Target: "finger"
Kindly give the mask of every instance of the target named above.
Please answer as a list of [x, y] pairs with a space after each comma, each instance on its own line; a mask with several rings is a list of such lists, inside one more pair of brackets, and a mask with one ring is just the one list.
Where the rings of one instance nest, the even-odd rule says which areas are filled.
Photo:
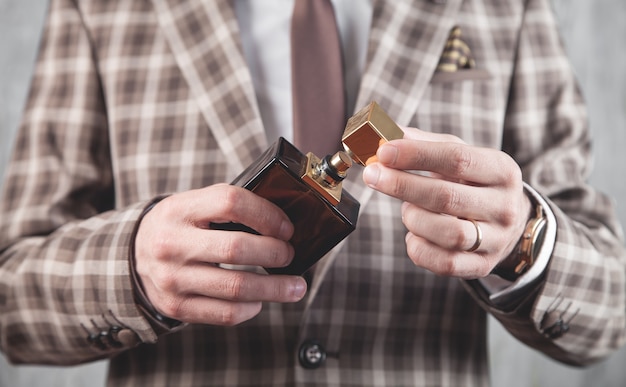
[[386, 166], [394, 169], [427, 171], [436, 173], [450, 179], [471, 182], [477, 185], [501, 185], [511, 182], [521, 181], [521, 171], [515, 162], [503, 152], [491, 149], [474, 147], [465, 144], [449, 142], [439, 142], [408, 140], [397, 140], [384, 144], [378, 149], [377, 156], [379, 162]]
[[425, 176], [386, 167], [379, 163], [366, 167], [363, 176], [365, 183], [372, 188], [391, 196], [408, 202], [417, 204], [431, 212], [451, 215], [461, 217], [481, 220], [496, 219], [499, 215], [492, 212], [505, 208], [507, 204], [502, 201], [507, 199], [504, 195], [500, 195], [498, 190], [472, 186]]
[[293, 226], [286, 214], [276, 205], [244, 188], [224, 184], [220, 184], [201, 189], [182, 193], [168, 198], [155, 207], [159, 207], [164, 201], [172, 202], [170, 212], [183, 216], [198, 227], [206, 227], [211, 223], [224, 223], [231, 222], [243, 224], [263, 235], [270, 236], [284, 240], [289, 240], [293, 233]]
[[[153, 294], [150, 298], [153, 304], [158, 311], [168, 317], [187, 322], [198, 322], [223, 325], [232, 325], [247, 320], [257, 314], [263, 301], [276, 302], [297, 302], [306, 294], [306, 283], [304, 279], [296, 276], [266, 275], [224, 269], [216, 267], [196, 265], [196, 267], [189, 266], [181, 268], [175, 272], [165, 271], [143, 283], [147, 294]], [[201, 310], [203, 304], [212, 310]]]
[[[149, 236], [140, 240], [136, 249], [137, 268], [140, 272], [149, 269], [142, 264], [142, 257], [150, 257], [156, 261], [173, 269], [193, 262], [200, 263], [243, 265], [250, 265], [266, 267], [283, 267], [291, 263], [294, 256], [294, 248], [287, 242], [271, 237], [242, 232], [234, 232], [182, 226], [173, 228], [157, 228], [151, 231]], [[141, 232], [149, 225], [142, 223]]]
[[220, 267], [195, 265], [184, 267], [176, 273], [177, 279], [175, 288], [163, 289], [165, 292], [177, 294], [194, 295], [230, 301], [243, 302], [276, 302], [284, 303], [300, 301], [305, 294], [307, 288], [306, 281], [300, 276], [270, 275], [238, 270], [225, 269]]
[[203, 324], [223, 326], [233, 326], [249, 320], [257, 315], [262, 309], [262, 302], [235, 302], [209, 298], [200, 296], [191, 296], [182, 300], [176, 300], [171, 303], [171, 306], [158, 311], [169, 317], [186, 323], [197, 324]]
[[431, 212], [417, 206], [404, 202], [402, 209], [402, 219], [404, 224], [411, 233], [424, 239], [446, 250], [468, 251], [473, 248], [476, 253], [488, 251], [490, 247], [482, 243], [484, 230], [488, 230], [488, 224], [477, 222], [477, 228], [472, 221], [452, 216]]
[[290, 264], [294, 256], [294, 247], [287, 242], [270, 237], [243, 232], [238, 232], [215, 230], [192, 229], [185, 238], [179, 240], [181, 253], [185, 255], [189, 261], [208, 263], [238, 265], [249, 265], [273, 268], [284, 267]]
[[415, 265], [421, 267], [439, 275], [446, 276], [451, 276], [468, 279], [478, 278], [486, 276], [490, 273], [492, 266], [487, 258], [480, 254], [469, 253], [456, 250], [447, 250], [411, 233], [407, 233], [406, 239], [407, 251], [408, 255]]

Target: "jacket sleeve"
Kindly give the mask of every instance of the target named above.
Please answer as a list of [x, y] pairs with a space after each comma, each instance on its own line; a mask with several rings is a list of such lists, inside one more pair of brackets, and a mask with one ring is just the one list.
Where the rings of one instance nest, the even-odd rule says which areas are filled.
[[116, 208], [111, 156], [109, 147], [106, 105], [98, 74], [97, 62], [79, 11], [74, 2], [67, 0], [53, 0], [50, 6], [27, 102], [10, 163], [6, 172], [0, 204], [0, 348], [13, 363], [74, 364], [111, 356], [119, 351], [156, 338], [154, 331], [136, 306], [129, 271], [129, 246], [136, 221], [147, 203], [138, 203], [127, 208]]
[[524, 180], [544, 197], [556, 221], [556, 232], [548, 266], [540, 278], [513, 308], [504, 310], [493, 303], [478, 281], [467, 281], [468, 288], [482, 306], [494, 315], [506, 329], [523, 342], [564, 363], [576, 365], [588, 364], [606, 356], [624, 343], [625, 323], [625, 257], [622, 233], [609, 198], [588, 185], [591, 161], [591, 142], [585, 107], [572, 70], [564, 52], [555, 21], [547, 0], [528, 0], [519, 38], [505, 121], [504, 150], [515, 158], [522, 168]]

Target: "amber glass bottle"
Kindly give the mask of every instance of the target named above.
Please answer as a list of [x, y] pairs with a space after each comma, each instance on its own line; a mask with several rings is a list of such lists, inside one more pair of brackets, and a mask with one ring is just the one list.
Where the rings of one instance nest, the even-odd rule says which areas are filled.
[[[231, 184], [243, 187], [279, 206], [294, 224], [294, 233], [290, 241], [295, 250], [294, 260], [289, 266], [281, 268], [265, 268], [269, 273], [301, 275], [338, 243], [355, 229], [360, 205], [358, 201], [348, 193], [344, 191], [339, 202], [333, 203], [325, 197], [303, 177], [308, 169], [309, 158], [281, 136], [259, 159], [240, 174]], [[229, 229], [254, 232], [241, 225], [229, 225]]]
[[[280, 207], [294, 224], [294, 234], [290, 241], [296, 251], [292, 264], [283, 268], [265, 268], [268, 273], [302, 275], [329, 251], [355, 229], [360, 205], [358, 201], [342, 188], [341, 183], [353, 161], [364, 165], [369, 158], [374, 157], [380, 142], [402, 137], [403, 133], [376, 103], [373, 102], [352, 117], [348, 122], [342, 141], [346, 152], [341, 151], [320, 159], [312, 153], [304, 154], [282, 137], [261, 155], [258, 160], [245, 169], [231, 184], [243, 187], [268, 200]], [[211, 224], [214, 229], [234, 230], [257, 233], [243, 224]]]

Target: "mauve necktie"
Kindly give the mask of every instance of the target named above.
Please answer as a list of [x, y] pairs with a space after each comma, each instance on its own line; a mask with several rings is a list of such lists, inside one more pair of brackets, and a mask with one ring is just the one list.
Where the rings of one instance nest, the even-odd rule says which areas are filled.
[[294, 143], [303, 153], [312, 152], [321, 159], [328, 154], [332, 154], [341, 148], [341, 137], [345, 124], [345, 104], [343, 74], [340, 43], [332, 3], [328, 0], [295, 0], [291, 28], [292, 72]]

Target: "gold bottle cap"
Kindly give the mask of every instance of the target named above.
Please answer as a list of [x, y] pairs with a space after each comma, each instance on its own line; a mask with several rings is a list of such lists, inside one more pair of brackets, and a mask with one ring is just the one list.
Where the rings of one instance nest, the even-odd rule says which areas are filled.
[[342, 137], [342, 142], [346, 151], [354, 161], [364, 166], [375, 160], [376, 153], [381, 143], [403, 138], [404, 133], [397, 125], [377, 103], [373, 101], [367, 106], [362, 109], [349, 119]]

